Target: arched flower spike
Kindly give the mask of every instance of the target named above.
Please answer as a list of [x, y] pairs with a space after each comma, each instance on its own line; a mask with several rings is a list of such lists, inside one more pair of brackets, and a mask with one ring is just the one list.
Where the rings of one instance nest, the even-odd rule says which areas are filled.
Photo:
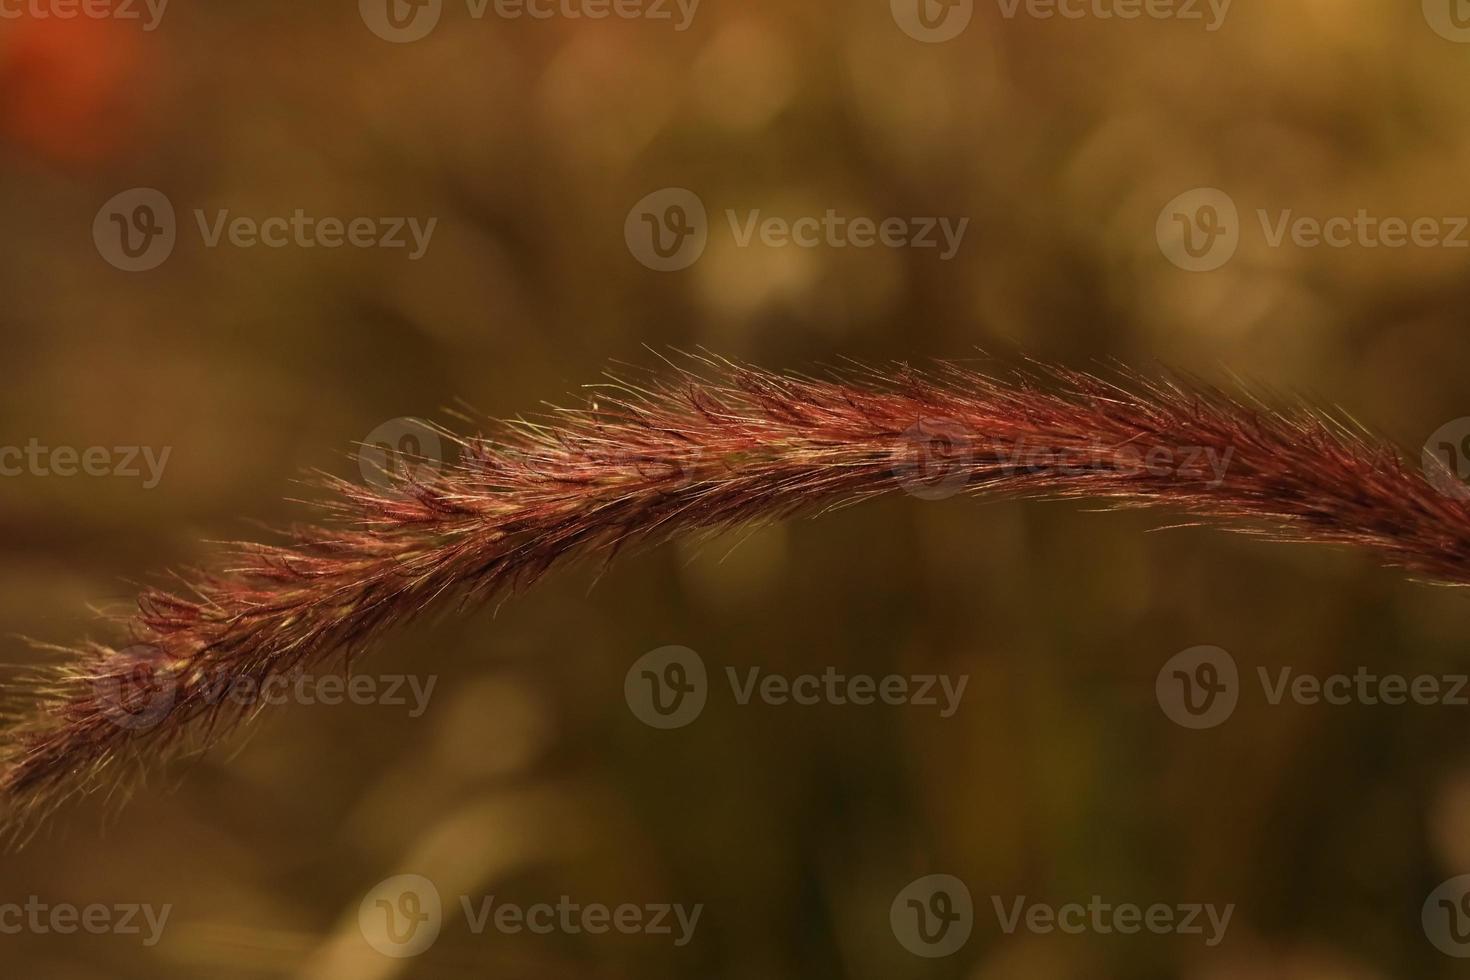
[[1387, 563], [1447, 584], [1470, 583], [1470, 494], [1448, 472], [1424, 474], [1391, 445], [1308, 408], [1270, 409], [1194, 382], [1113, 379], [1046, 367], [997, 377], [947, 363], [929, 370], [849, 368], [825, 380], [776, 374], [702, 357], [642, 383], [614, 379], [594, 387], [584, 408], [555, 411], [545, 420], [500, 422], [485, 436], [453, 440], [459, 458], [433, 466], [396, 466], [369, 487], [327, 477], [323, 522], [296, 530], [286, 545], [238, 544], [211, 571], [181, 577], [181, 589], [144, 591], [115, 644], [66, 649], [3, 738], [0, 798], [14, 826], [73, 794], [115, 784], [131, 767], [211, 743], [255, 712], [225, 695], [236, 682], [256, 685], [336, 655], [351, 659], [389, 628], [444, 602], [470, 605], [527, 587], [555, 565], [583, 556], [606, 561], [626, 546], [824, 510], [903, 488], [921, 497], [961, 492], [1016, 497], [1096, 499], [1120, 507], [1158, 506], [1206, 522], [1284, 540], [1366, 548]]

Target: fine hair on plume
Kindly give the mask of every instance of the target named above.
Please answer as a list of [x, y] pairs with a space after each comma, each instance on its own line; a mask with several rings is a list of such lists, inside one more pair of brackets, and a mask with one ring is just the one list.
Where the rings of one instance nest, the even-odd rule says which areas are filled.
[[584, 405], [492, 424], [477, 436], [442, 434], [458, 449], [457, 458], [429, 467], [396, 464], [365, 484], [321, 475], [319, 519], [285, 533], [280, 543], [230, 544], [205, 570], [179, 574], [169, 588], [146, 588], [107, 641], [48, 648], [54, 657], [12, 688], [0, 750], [0, 818], [15, 833], [36, 828], [49, 810], [75, 794], [129, 785], [140, 768], [211, 745], [260, 709], [219, 695], [219, 677], [256, 684], [341, 657], [348, 664], [385, 631], [438, 606], [470, 607], [526, 589], [556, 565], [583, 558], [606, 563], [627, 547], [827, 510], [900, 490], [1030, 498], [1085, 498], [1111, 506], [1161, 508], [1190, 520], [1286, 541], [1353, 546], [1421, 578], [1456, 586], [1470, 582], [1470, 509], [1391, 444], [1345, 419], [1299, 404], [1275, 406], [1184, 377], [1151, 378], [1118, 369], [1101, 375], [1030, 363], [1021, 369], [989, 370], [945, 362], [928, 368], [844, 366], [819, 377], [773, 373], [709, 355], [683, 356], [659, 372], [629, 371], [589, 387]]

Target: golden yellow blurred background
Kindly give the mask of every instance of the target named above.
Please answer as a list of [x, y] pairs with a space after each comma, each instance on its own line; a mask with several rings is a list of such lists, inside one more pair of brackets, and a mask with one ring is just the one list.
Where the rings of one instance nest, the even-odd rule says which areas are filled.
[[[0, 616], [10, 677], [41, 658], [21, 637], [63, 644], [102, 629], [88, 606], [114, 607], [169, 568], [206, 562], [213, 542], [304, 519], [302, 475], [314, 467], [358, 479], [353, 445], [404, 417], [441, 419], [457, 399], [494, 418], [566, 402], [614, 362], [656, 366], [660, 351], [701, 347], [772, 368], [1022, 353], [1074, 366], [1172, 367], [1337, 404], [1411, 448], [1470, 410], [1470, 255], [1453, 231], [1470, 206], [1470, 45], [1460, 0], [1084, 1], [939, 1], [540, 3], [381, 0], [133, 3], [64, 19], [68, 0], [0, 1], [0, 182], [5, 384], [0, 389], [0, 446], [168, 449], [158, 473], [63, 476], [28, 465], [0, 480]], [[759, 531], [625, 557], [608, 572], [566, 570], [498, 609], [416, 623], [356, 665], [360, 673], [435, 682], [421, 713], [391, 703], [285, 705], [199, 759], [150, 772], [125, 807], [96, 797], [63, 809], [28, 848], [0, 860], [0, 972], [9, 977], [651, 978], [1448, 978], [1465, 974], [1428, 933], [1435, 888], [1470, 869], [1470, 707], [1270, 704], [1251, 679], [1229, 721], [1197, 732], [1171, 722], [1154, 695], [1161, 666], [1199, 644], [1224, 648], [1242, 672], [1454, 674], [1469, 671], [1465, 596], [1408, 581], [1356, 554], [1283, 547], [1197, 529], [1149, 533], [1170, 518], [1047, 504], [900, 497]], [[964, 701], [950, 718], [919, 706], [737, 703], [720, 678], [755, 667], [770, 673], [965, 676]], [[1225, 936], [1004, 928], [998, 907], [1025, 901], [1233, 905]], [[702, 906], [693, 936], [472, 928], [478, 901]], [[646, 726], [623, 697], [630, 665], [670, 644], [697, 651], [715, 682], [702, 716], [675, 731]], [[896, 895], [933, 873], [966, 883], [974, 931], [950, 956], [915, 956], [892, 925]], [[373, 909], [423, 914], [373, 890], [399, 874], [432, 880], [443, 905], [438, 936], [412, 956], [368, 935]], [[2, 909], [39, 903], [170, 906], [162, 934], [59, 932]], [[1295, 222], [1364, 214], [1442, 230], [1434, 242], [1314, 244]], [[778, 225], [833, 214], [901, 222], [906, 242], [783, 244]], [[695, 228], [699, 254], [662, 255], [639, 236]], [[913, 245], [920, 224], [945, 221], [963, 233], [952, 252]], [[1228, 255], [1168, 237], [1208, 232], [1229, 205]], [[326, 247], [321, 221], [361, 219], [365, 243]]]

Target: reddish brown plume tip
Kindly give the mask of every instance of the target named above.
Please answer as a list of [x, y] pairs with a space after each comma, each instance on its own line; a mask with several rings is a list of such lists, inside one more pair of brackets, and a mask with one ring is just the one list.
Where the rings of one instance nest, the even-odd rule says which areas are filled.
[[60, 662], [36, 680], [0, 748], [0, 805], [9, 828], [34, 828], [48, 810], [73, 794], [128, 784], [127, 775], [176, 752], [199, 750], [255, 712], [226, 695], [235, 683], [258, 685], [339, 654], [349, 662], [384, 630], [443, 602], [475, 603], [529, 585], [554, 565], [582, 555], [606, 560], [628, 545], [828, 509], [898, 489], [926, 499], [960, 493], [1100, 499], [1118, 506], [1160, 506], [1206, 521], [1283, 540], [1345, 544], [1367, 549], [1389, 564], [1450, 585], [1470, 582], [1470, 493], [1449, 472], [1424, 474], [1392, 446], [1335, 418], [1300, 407], [1274, 410], [1192, 381], [1097, 376], [1041, 366], [995, 376], [949, 363], [928, 370], [845, 368], [822, 380], [769, 373], [710, 357], [691, 357], [660, 374], [610, 379], [591, 388], [586, 405], [535, 421], [498, 422], [485, 436], [449, 439], [457, 458], [393, 464], [366, 486], [324, 476], [321, 521], [291, 532], [285, 544], [236, 544], [210, 571], [181, 576], [178, 588], [145, 590], [112, 644], [56, 649]]

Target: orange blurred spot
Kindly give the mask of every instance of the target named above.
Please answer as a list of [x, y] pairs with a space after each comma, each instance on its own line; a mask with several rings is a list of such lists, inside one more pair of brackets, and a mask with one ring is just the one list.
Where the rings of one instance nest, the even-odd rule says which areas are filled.
[[143, 71], [140, 29], [135, 22], [80, 17], [68, 20], [28, 17], [0, 23], [0, 136], [38, 154], [72, 162], [84, 162], [109, 155], [127, 143], [140, 107]]

